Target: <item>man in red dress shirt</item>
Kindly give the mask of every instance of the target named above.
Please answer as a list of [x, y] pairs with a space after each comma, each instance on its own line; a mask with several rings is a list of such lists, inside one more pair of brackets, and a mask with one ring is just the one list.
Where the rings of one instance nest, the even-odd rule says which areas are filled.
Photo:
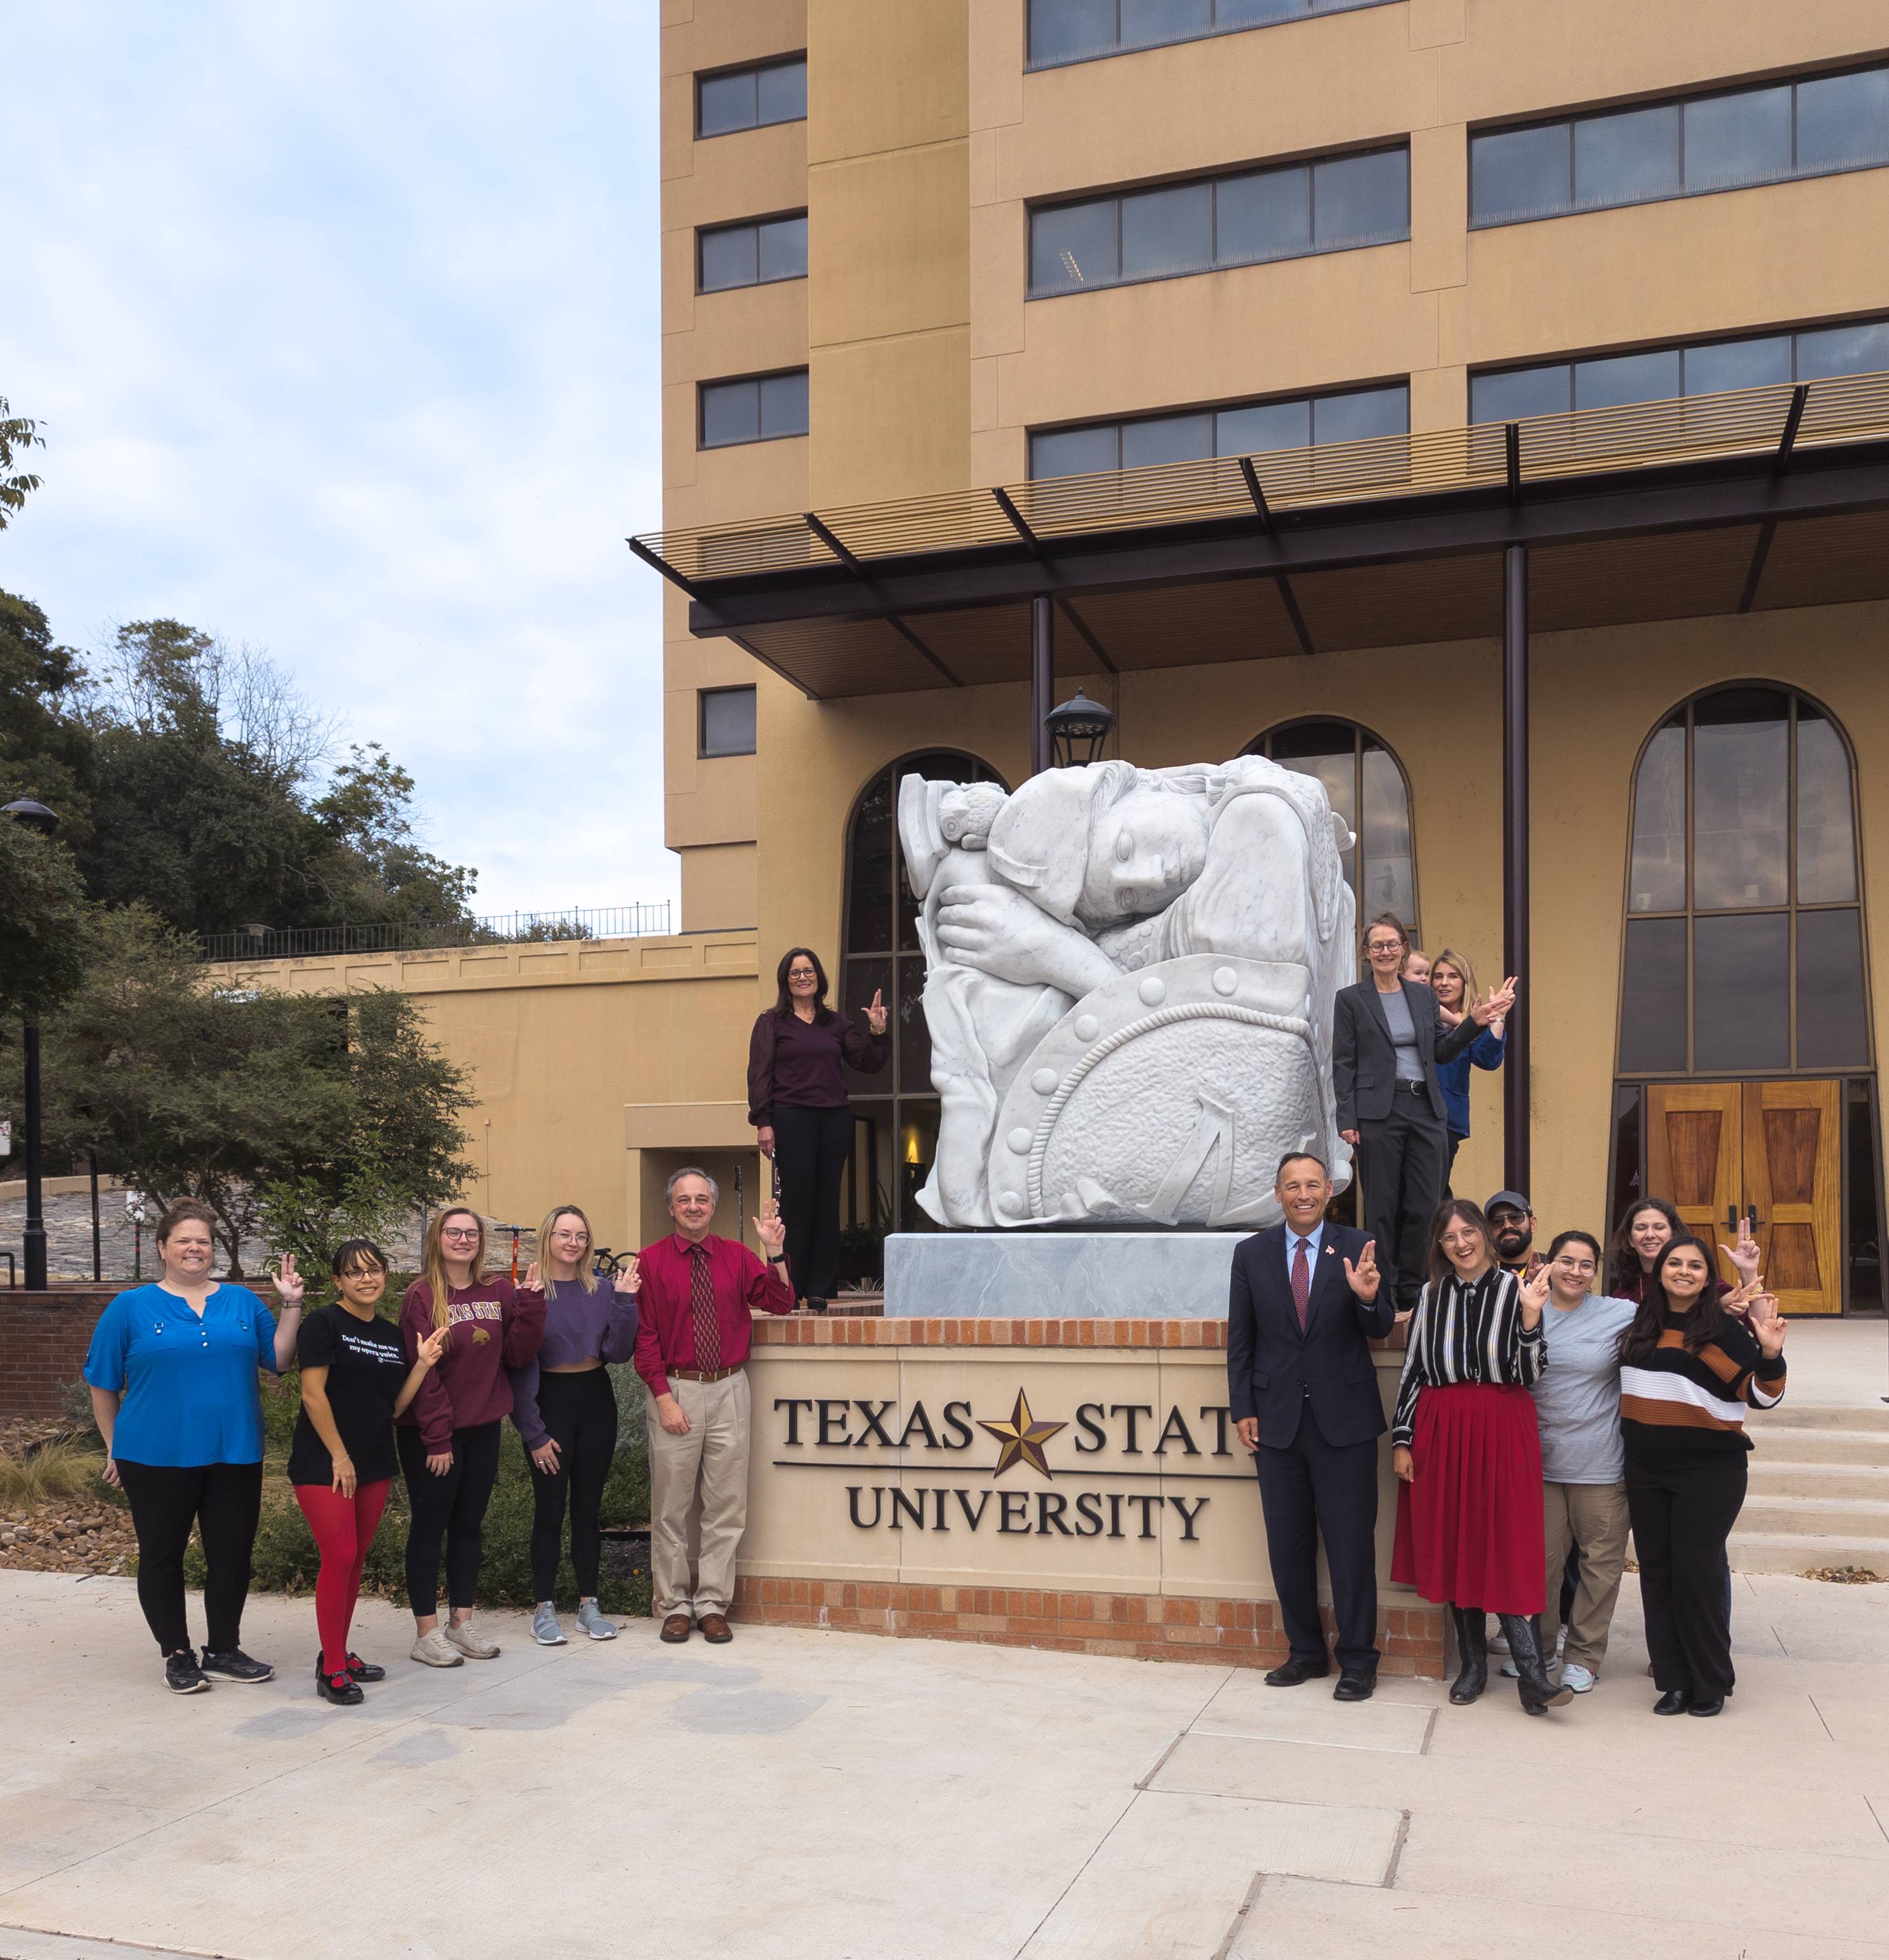
[[[744, 1368], [750, 1351], [750, 1309], [784, 1315], [793, 1310], [794, 1295], [786, 1275], [784, 1224], [769, 1198], [755, 1227], [769, 1257], [765, 1264], [742, 1242], [714, 1236], [709, 1230], [719, 1195], [716, 1182], [700, 1169], [685, 1168], [668, 1179], [666, 1197], [676, 1230], [640, 1253], [640, 1319], [634, 1363], [650, 1395], [647, 1418], [651, 1482], [651, 1564], [655, 1605], [664, 1642], [685, 1642], [694, 1623], [712, 1643], [732, 1639], [726, 1612], [732, 1599], [737, 1549], [745, 1528], [750, 1445], [750, 1392]], [[692, 1526], [699, 1526], [699, 1555], [693, 1576], [688, 1550]]]

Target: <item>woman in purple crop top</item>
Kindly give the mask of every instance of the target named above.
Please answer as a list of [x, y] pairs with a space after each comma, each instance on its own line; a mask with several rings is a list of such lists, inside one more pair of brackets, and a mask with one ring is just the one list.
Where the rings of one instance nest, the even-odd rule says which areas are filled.
[[794, 947], [778, 963], [776, 1004], [757, 1017], [750, 1042], [748, 1121], [757, 1128], [759, 1147], [777, 1164], [790, 1281], [797, 1298], [822, 1312], [836, 1285], [840, 1246], [840, 1185], [852, 1144], [852, 1119], [843, 1077], [843, 1064], [870, 1074], [882, 1070], [890, 1056], [887, 1009], [878, 991], [865, 1012], [869, 1033], [826, 1004], [827, 978], [817, 956], [809, 948]]
[[618, 1630], [602, 1614], [598, 1603], [601, 1500], [616, 1446], [619, 1408], [606, 1366], [631, 1359], [639, 1328], [637, 1261], [632, 1258], [609, 1287], [600, 1284], [590, 1259], [593, 1238], [586, 1215], [576, 1206], [561, 1204], [546, 1215], [538, 1233], [539, 1260], [530, 1265], [523, 1290], [546, 1296], [545, 1335], [536, 1357], [511, 1373], [514, 1419], [534, 1471], [534, 1515], [530, 1545], [536, 1604], [532, 1634], [540, 1645], [565, 1644], [553, 1598], [568, 1497], [572, 1559], [578, 1594], [578, 1624], [592, 1640], [613, 1639]]

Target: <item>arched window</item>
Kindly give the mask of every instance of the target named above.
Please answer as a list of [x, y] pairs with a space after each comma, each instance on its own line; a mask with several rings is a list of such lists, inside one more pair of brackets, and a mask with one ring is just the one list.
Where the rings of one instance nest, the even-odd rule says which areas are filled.
[[1263, 755], [1285, 767], [1323, 781], [1333, 809], [1349, 826], [1358, 841], [1345, 856], [1346, 874], [1355, 898], [1360, 923], [1386, 911], [1397, 915], [1419, 944], [1417, 886], [1411, 803], [1407, 780], [1395, 753], [1371, 731], [1346, 720], [1308, 719], [1282, 724], [1250, 743], [1245, 752]]
[[1757, 1215], [1765, 1278], [1791, 1313], [1816, 1313], [1881, 1303], [1878, 1154], [1854, 768], [1846, 736], [1827, 711], [1796, 689], [1742, 682], [1708, 690], [1681, 705], [1655, 728], [1636, 765], [1625, 905], [1611, 1184], [1614, 1217], [1644, 1194], [1668, 1198], [1692, 1228], [1708, 1237], [1747, 1211]]
[[1684, 704], [1654, 730], [1636, 769], [1620, 1027], [1621, 1074], [1661, 1076], [1827, 1073], [1868, 1066], [1871, 1043], [1865, 998], [1853, 775], [1846, 740], [1834, 720], [1811, 698], [1789, 689], [1742, 684], [1715, 689]]
[[1000, 781], [995, 771], [973, 755], [937, 749], [903, 757], [874, 775], [858, 799], [849, 826], [839, 994], [847, 1013], [863, 1024], [865, 1009], [879, 991], [890, 1008], [894, 1053], [887, 1068], [875, 1076], [847, 1071], [847, 1087], [855, 1112], [854, 1152], [843, 1215], [849, 1231], [842, 1278], [878, 1273], [877, 1237], [884, 1230], [931, 1229], [915, 1200], [935, 1156], [939, 1103], [931, 1080], [931, 1050], [922, 1001], [925, 967], [916, 929], [918, 908], [906, 877], [895, 818], [897, 781], [906, 775], [952, 781]]

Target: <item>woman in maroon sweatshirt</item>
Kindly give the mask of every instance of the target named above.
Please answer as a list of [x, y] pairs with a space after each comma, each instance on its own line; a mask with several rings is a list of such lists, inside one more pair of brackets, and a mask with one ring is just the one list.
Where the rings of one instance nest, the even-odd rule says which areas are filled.
[[[416, 1359], [421, 1341], [438, 1328], [448, 1332], [446, 1348], [398, 1425], [396, 1440], [412, 1512], [405, 1558], [406, 1584], [417, 1626], [412, 1657], [432, 1666], [457, 1666], [464, 1658], [494, 1658], [500, 1650], [476, 1633], [471, 1624], [481, 1558], [483, 1524], [498, 1468], [501, 1423], [513, 1408], [508, 1369], [521, 1368], [537, 1355], [543, 1336], [546, 1307], [543, 1293], [515, 1290], [508, 1277], [480, 1278], [486, 1255], [483, 1223], [470, 1209], [454, 1207], [432, 1218], [423, 1242], [422, 1274], [403, 1297], [400, 1323], [409, 1365]], [[451, 1619], [443, 1630], [436, 1615], [441, 1544], [444, 1543]]]

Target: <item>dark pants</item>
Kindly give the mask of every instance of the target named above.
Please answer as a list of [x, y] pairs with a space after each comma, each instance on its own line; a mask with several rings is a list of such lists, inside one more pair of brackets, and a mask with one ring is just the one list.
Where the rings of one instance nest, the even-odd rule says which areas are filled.
[[1326, 1442], [1307, 1405], [1292, 1443], [1280, 1449], [1261, 1444], [1257, 1468], [1271, 1570], [1292, 1656], [1323, 1666], [1327, 1650], [1318, 1611], [1317, 1555], [1319, 1536], [1323, 1534], [1333, 1594], [1336, 1656], [1340, 1667], [1374, 1671], [1380, 1659], [1375, 1641], [1378, 1601], [1375, 1532], [1378, 1504], [1378, 1439], [1336, 1447]]
[[1393, 1279], [1394, 1297], [1401, 1306], [1413, 1305], [1426, 1278], [1429, 1227], [1442, 1198], [1448, 1146], [1446, 1127], [1433, 1113], [1427, 1099], [1400, 1089], [1386, 1117], [1360, 1120], [1358, 1157], [1364, 1188], [1367, 1230], [1375, 1240], [1377, 1263]]
[[839, 1206], [843, 1175], [852, 1149], [853, 1121], [850, 1108], [817, 1109], [777, 1106], [775, 1109], [776, 1163], [779, 1169], [789, 1280], [797, 1298], [828, 1300], [836, 1290], [840, 1247]]
[[263, 1469], [261, 1463], [179, 1467], [147, 1465], [119, 1458], [117, 1468], [132, 1517], [139, 1548], [138, 1596], [151, 1631], [166, 1655], [189, 1649], [183, 1563], [194, 1522], [199, 1530], [205, 1566], [204, 1594], [208, 1650], [221, 1653], [237, 1648], [251, 1573], [251, 1558], [260, 1517]]
[[411, 1513], [405, 1556], [405, 1575], [412, 1612], [419, 1618], [437, 1612], [441, 1546], [445, 1548], [448, 1601], [454, 1609], [469, 1610], [475, 1605], [483, 1547], [483, 1522], [497, 1474], [501, 1424], [496, 1421], [453, 1431], [451, 1470], [438, 1476], [425, 1467], [426, 1446], [416, 1426], [397, 1427], [396, 1440]]
[[1453, 1184], [1454, 1166], [1461, 1146], [1468, 1138], [1463, 1134], [1449, 1131], [1447, 1134], [1447, 1147], [1445, 1157], [1444, 1182], [1441, 1198], [1446, 1200], [1454, 1197]]
[[534, 1507], [530, 1548], [535, 1599], [551, 1601], [560, 1559], [567, 1497], [570, 1515], [571, 1553], [579, 1598], [594, 1598], [598, 1592], [602, 1496], [616, 1449], [619, 1407], [607, 1370], [600, 1367], [572, 1374], [540, 1371], [537, 1404], [546, 1430], [559, 1446], [559, 1468], [548, 1474], [532, 1465]]
[[1719, 1698], [1735, 1685], [1730, 1651], [1727, 1542], [1744, 1500], [1747, 1478], [1747, 1456], [1743, 1451], [1703, 1456], [1692, 1462], [1651, 1468], [1627, 1460], [1625, 1482], [1639, 1570], [1647, 1645], [1656, 1684], [1662, 1692], [1680, 1688], [1698, 1700]]

